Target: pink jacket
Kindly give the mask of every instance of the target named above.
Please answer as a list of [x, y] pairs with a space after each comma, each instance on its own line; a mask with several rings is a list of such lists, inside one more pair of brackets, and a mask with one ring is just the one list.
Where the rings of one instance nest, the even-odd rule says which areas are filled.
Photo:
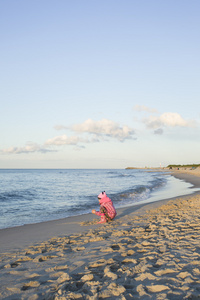
[[[104, 193], [102, 196], [102, 197], [100, 201], [100, 206], [101, 206], [105, 207], [107, 211], [110, 218], [113, 219], [116, 215], [116, 211], [110, 198]], [[103, 215], [102, 214], [102, 213], [98, 211], [97, 210], [95, 214], [99, 216]]]

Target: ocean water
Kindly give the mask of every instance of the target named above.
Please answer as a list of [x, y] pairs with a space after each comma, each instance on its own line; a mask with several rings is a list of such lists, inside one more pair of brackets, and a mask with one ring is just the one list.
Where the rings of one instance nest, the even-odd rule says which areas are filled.
[[193, 192], [191, 184], [181, 181], [166, 173], [155, 171], [148, 172], [145, 170], [130, 169], [126, 170], [112, 170], [76, 169], [30, 170], [10, 170], [2, 169], [0, 172], [0, 229], [51, 220], [88, 213], [93, 209], [99, 209], [97, 195], [104, 190], [112, 200], [116, 208], [152, 201], [188, 194]]

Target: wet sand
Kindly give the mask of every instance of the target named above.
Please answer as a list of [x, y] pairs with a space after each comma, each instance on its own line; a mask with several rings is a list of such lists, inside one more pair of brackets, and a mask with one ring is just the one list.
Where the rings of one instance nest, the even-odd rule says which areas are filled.
[[[122, 209], [118, 210], [118, 216], [114, 221], [101, 225], [97, 224], [98, 217], [91, 214], [83, 216], [0, 230], [0, 238], [1, 242], [0, 249], [0, 278], [1, 282], [0, 293], [0, 299], [94, 299], [198, 299], [200, 289], [200, 193], [195, 193], [191, 195]], [[184, 173], [184, 180], [193, 183], [196, 187], [200, 187], [200, 177]], [[175, 176], [183, 176], [181, 172], [175, 172]]]

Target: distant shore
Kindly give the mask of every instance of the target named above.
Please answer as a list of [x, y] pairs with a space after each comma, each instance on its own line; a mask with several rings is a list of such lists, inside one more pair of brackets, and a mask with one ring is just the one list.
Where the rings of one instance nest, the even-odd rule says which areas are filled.
[[[200, 277], [200, 227], [199, 223], [200, 207], [200, 193], [195, 193], [191, 195], [139, 205], [119, 209], [117, 217], [113, 222], [102, 225], [97, 224], [98, 218], [92, 214], [88, 214], [76, 217], [22, 226], [0, 230], [0, 251], [1, 255], [0, 274], [1, 285], [0, 290], [0, 299], [27, 299], [31, 300], [42, 299], [100, 299], [143, 299], [157, 299], [157, 295], [163, 299], [176, 297], [180, 299], [198, 296]], [[178, 170], [168, 170], [176, 177], [191, 183], [196, 187], [200, 188], [200, 170]]]
[[150, 170], [154, 170], [158, 171], [158, 170], [162, 171], [166, 171], [173, 172], [173, 174], [180, 174], [178, 173], [190, 174], [196, 176], [200, 176], [200, 167], [195, 168], [189, 167], [171, 167], [173, 168], [165, 167], [150, 168], [146, 167], [142, 168], [143, 167], [139, 168], [133, 167], [128, 167], [125, 169], [135, 169]]

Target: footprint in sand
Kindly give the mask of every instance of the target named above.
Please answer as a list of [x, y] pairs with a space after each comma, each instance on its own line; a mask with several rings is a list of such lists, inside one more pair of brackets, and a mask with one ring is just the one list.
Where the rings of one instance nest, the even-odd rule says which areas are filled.
[[60, 284], [64, 282], [69, 281], [71, 278], [68, 273], [62, 272], [62, 271], [60, 272], [54, 273], [49, 277], [53, 278], [57, 278], [56, 281], [59, 285]]
[[11, 268], [15, 268], [21, 264], [17, 262], [12, 263], [10, 264]]
[[80, 224], [81, 226], [85, 226], [94, 225], [98, 223], [98, 219], [93, 219], [95, 220], [82, 222]]
[[22, 286], [21, 290], [25, 291], [26, 290], [33, 288], [39, 287], [40, 285], [41, 284], [37, 281], [31, 281], [27, 283]]
[[58, 256], [54, 256], [49, 255], [45, 256], [42, 256], [33, 260], [36, 262], [38, 261], [41, 262], [45, 261], [55, 258], [59, 257]]

